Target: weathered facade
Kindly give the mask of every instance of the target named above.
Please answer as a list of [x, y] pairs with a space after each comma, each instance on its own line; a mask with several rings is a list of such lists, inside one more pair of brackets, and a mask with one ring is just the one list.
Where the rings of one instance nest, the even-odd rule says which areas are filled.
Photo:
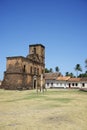
[[7, 57], [6, 71], [4, 73], [4, 78], [2, 84], [2, 88], [7, 89], [34, 89], [38, 86], [44, 85], [45, 83], [44, 72], [45, 74], [45, 47], [41, 44], [33, 44], [35, 45], [31, 44], [33, 45], [29, 45], [29, 54], [25, 57], [21, 56], [11, 57]]

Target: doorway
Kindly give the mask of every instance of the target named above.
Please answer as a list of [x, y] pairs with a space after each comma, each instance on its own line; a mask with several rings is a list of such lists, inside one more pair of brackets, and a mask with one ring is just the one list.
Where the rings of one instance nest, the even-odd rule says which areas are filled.
[[69, 82], [69, 88], [71, 88], [71, 84]]

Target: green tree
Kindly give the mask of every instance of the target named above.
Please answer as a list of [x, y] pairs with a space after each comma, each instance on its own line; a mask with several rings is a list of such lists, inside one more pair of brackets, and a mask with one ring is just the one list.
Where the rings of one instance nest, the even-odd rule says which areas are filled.
[[57, 65], [55, 68], [56, 73], [57, 72], [59, 72], [59, 67]]
[[72, 73], [67, 72], [66, 71], [65, 76], [75, 77], [73, 73], [71, 72]]
[[45, 73], [49, 73], [51, 71], [49, 69], [45, 68]]
[[87, 74], [87, 71], [85, 71], [85, 74]]
[[51, 67], [49, 71], [50, 72], [51, 72], [52, 74], [53, 70]]
[[85, 61], [85, 67], [87, 70], [87, 58]]
[[69, 72], [67, 72], [66, 71], [65, 76], [69, 76]]
[[75, 77], [73, 73], [72, 72], [69, 74], [71, 78], [74, 77]]
[[75, 69], [75, 70], [77, 73], [76, 77], [77, 76], [78, 78], [78, 71], [82, 71], [82, 69], [80, 65], [81, 64], [76, 64]]

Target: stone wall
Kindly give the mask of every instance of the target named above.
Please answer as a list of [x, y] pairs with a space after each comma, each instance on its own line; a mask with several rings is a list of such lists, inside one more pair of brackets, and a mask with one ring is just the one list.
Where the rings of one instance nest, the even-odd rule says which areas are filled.
[[[7, 89], [15, 90], [16, 89], [33, 89], [34, 81], [34, 76], [38, 77], [36, 79], [36, 83], [37, 83], [39, 87], [41, 83], [40, 77], [42, 73], [43, 75], [45, 72], [45, 64], [43, 58], [44, 60], [44, 45], [43, 47], [40, 43], [39, 45], [35, 44], [36, 45], [31, 45], [30, 48], [30, 54], [26, 57], [19, 56], [15, 57], [7, 57], [6, 72], [4, 74], [4, 78], [2, 84], [2, 88]], [[35, 49], [36, 51], [34, 54]], [[42, 79], [45, 80], [45, 78]]]

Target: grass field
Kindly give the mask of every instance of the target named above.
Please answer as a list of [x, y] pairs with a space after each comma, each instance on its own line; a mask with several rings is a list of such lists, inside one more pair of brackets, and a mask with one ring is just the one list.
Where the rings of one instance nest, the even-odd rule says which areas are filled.
[[78, 90], [62, 89], [64, 90], [58, 89], [50, 89], [52, 90], [47, 90], [44, 94], [39, 92], [38, 95], [35, 90], [20, 91], [16, 91], [0, 90], [0, 130], [87, 130], [87, 92], [83, 92]]

